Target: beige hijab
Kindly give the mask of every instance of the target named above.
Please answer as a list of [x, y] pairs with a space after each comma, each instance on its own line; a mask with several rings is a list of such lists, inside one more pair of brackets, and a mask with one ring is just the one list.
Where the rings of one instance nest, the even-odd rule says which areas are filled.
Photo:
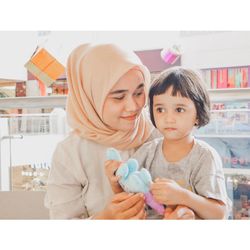
[[118, 131], [111, 128], [104, 124], [102, 111], [105, 99], [109, 92], [120, 78], [122, 76], [132, 68], [136, 67], [144, 74], [146, 94], [147, 96], [150, 80], [150, 74], [147, 68], [143, 65], [138, 57], [132, 52], [125, 51], [118, 47], [112, 44], [98, 45], [85, 44], [76, 48], [69, 56], [67, 64], [67, 76], [69, 87], [69, 93], [67, 101], [67, 116], [69, 124], [78, 135], [85, 138], [107, 146], [111, 146], [121, 150], [134, 148], [144, 143], [150, 135], [153, 129], [151, 124], [143, 111], [138, 121], [136, 128], [132, 131]]

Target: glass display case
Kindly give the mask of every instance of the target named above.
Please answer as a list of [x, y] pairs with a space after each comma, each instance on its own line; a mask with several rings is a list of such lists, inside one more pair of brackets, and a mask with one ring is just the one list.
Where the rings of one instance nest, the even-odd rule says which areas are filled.
[[[47, 179], [49, 172], [52, 155], [58, 142], [62, 140], [67, 134], [69, 129], [66, 122], [66, 115], [64, 109], [60, 103], [56, 102], [54, 98], [48, 99], [45, 106], [42, 99], [40, 104], [38, 99], [36, 102], [29, 103], [30, 99], [26, 97], [22, 103], [22, 105], [19, 99], [11, 103], [11, 105], [5, 103], [6, 100], [0, 100], [0, 109], [8, 111], [8, 105], [12, 110], [10, 113], [6, 112], [0, 115], [0, 183], [1, 191], [46, 191]], [[13, 112], [13, 108], [18, 108], [19, 112]]]
[[224, 169], [227, 191], [229, 196], [233, 203], [233, 209], [230, 218], [235, 219], [250, 219], [250, 89], [238, 89], [234, 90], [219, 91], [221, 97], [218, 96], [218, 92], [210, 91], [210, 95], [212, 102], [211, 119], [209, 124], [199, 129], [195, 132], [195, 136], [200, 139], [205, 141], [216, 149], [221, 157]]

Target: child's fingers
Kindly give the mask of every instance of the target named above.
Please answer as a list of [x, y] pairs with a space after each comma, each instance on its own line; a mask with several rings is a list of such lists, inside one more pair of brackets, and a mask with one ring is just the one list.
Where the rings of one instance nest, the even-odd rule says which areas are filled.
[[190, 208], [183, 206], [178, 206], [178, 208], [180, 208], [178, 212], [178, 216], [180, 220], [195, 219], [195, 215], [193, 211], [193, 210], [190, 209]]
[[183, 215], [180, 219], [181, 220], [194, 220], [195, 218], [195, 216], [189, 213], [187, 213]]

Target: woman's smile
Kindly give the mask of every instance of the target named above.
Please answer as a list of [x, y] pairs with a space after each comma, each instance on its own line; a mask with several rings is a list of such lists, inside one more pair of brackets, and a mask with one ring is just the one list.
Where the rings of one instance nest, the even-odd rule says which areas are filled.
[[125, 116], [121, 116], [121, 119], [124, 119], [128, 121], [133, 121], [137, 118], [137, 114], [133, 114], [135, 115]]

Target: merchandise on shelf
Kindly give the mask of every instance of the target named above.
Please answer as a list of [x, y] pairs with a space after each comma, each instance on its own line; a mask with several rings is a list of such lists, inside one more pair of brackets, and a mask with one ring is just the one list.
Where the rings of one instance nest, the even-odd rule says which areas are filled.
[[249, 109], [243, 110], [235, 110], [232, 109], [228, 110], [212, 110], [211, 113], [211, 120], [209, 124], [204, 127], [200, 128], [197, 132], [198, 135], [205, 135], [209, 134], [216, 135], [249, 135], [250, 133], [250, 111]]
[[199, 139], [201, 139], [205, 141], [209, 144], [214, 148], [215, 148], [221, 157], [224, 169], [225, 168], [236, 168], [243, 169], [245, 168], [250, 169], [250, 154], [249, 156], [250, 148], [250, 138], [221, 138], [219, 137], [215, 138], [203, 137]]
[[233, 219], [250, 219], [250, 176], [240, 175], [226, 175], [226, 183], [228, 194], [234, 205], [233, 208]]
[[12, 191], [46, 191], [48, 174], [49, 174], [49, 167], [48, 163], [45, 162], [43, 163], [28, 165], [15, 166], [11, 167], [11, 175]]
[[244, 66], [242, 67], [238, 67], [220, 68], [206, 69], [202, 70], [203, 77], [205, 81], [208, 88], [213, 89], [237, 88], [246, 88], [250, 87], [250, 66]]
[[48, 86], [49, 86], [59, 77], [63, 74], [65, 73], [65, 69], [63, 65], [54, 57], [46, 50], [43, 48], [39, 49], [38, 47], [34, 54], [31, 58], [25, 65], [29, 72], [34, 75], [37, 79]]

